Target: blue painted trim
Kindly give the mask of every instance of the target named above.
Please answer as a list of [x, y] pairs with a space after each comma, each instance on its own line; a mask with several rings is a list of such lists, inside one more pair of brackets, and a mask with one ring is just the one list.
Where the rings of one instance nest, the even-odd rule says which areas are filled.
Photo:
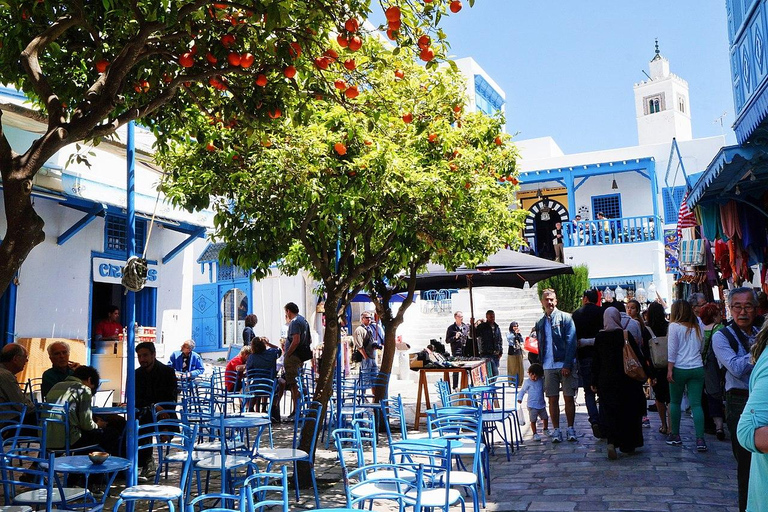
[[563, 178], [558, 178], [554, 180], [557, 184], [558, 183], [564, 187], [568, 188], [567, 187], [566, 182]]
[[588, 175], [587, 177], [583, 177], [581, 180], [573, 189], [574, 193], [576, 191], [589, 180], [590, 177]]
[[5, 86], [0, 86], [0, 95], [9, 97], [14, 98], [27, 100], [27, 96], [22, 92], [14, 88]]
[[723, 174], [727, 174], [727, 167], [729, 167], [738, 159], [739, 161], [750, 162], [766, 153], [758, 147], [730, 146], [721, 148], [720, 150], [707, 167], [699, 179], [694, 185], [689, 194], [688, 205], [692, 208], [707, 195], [707, 191], [712, 184]]
[[505, 102], [501, 95], [488, 83], [482, 75], [476, 74], [474, 76], [475, 88], [475, 92], [481, 96], [493, 106], [496, 110], [500, 110]]
[[651, 186], [651, 193], [654, 219], [658, 227], [655, 231], [655, 240], [661, 240], [662, 225], [659, 214], [658, 207], [658, 182], [656, 174], [656, 169], [655, 162], [652, 162], [648, 168], [649, 174], [649, 179]]
[[568, 205], [568, 214], [570, 219], [573, 219], [577, 213], [575, 201], [575, 196], [574, 179], [572, 174], [570, 171], [565, 173], [565, 178], [566, 182], [565, 186], [567, 191]]
[[518, 177], [521, 183], [526, 184], [554, 181], [567, 171], [572, 172], [574, 178], [590, 177], [595, 176], [646, 169], [656, 160], [652, 157], [639, 158], [609, 162], [604, 162], [560, 168], [533, 170], [520, 173]]
[[103, 206], [99, 204], [94, 204], [91, 211], [84, 216], [71, 227], [57, 238], [57, 245], [64, 245], [67, 241], [84, 228], [100, 214], [104, 212]]
[[688, 174], [687, 174], [682, 156], [679, 147], [677, 143], [676, 138], [673, 138], [672, 145], [673, 150], [677, 153], [681, 169], [682, 169], [686, 184], [689, 189], [691, 185], [689, 182]]
[[[125, 255], [117, 255], [114, 253], [103, 252], [95, 251], [91, 251], [91, 258], [101, 258], [114, 260], [120, 262], [124, 262]], [[149, 259], [147, 261], [148, 264], [157, 265], [159, 261], [155, 260]]]
[[[621, 193], [614, 193], [612, 194], [607, 194], [596, 196], [591, 196], [591, 205], [593, 214], [596, 218], [598, 210], [595, 207], [595, 199], [599, 199], [617, 197], [618, 201], [619, 214], [617, 219], [622, 218], [622, 210]], [[595, 222], [598, 222], [595, 218]], [[610, 220], [610, 218], [607, 219]]]
[[637, 170], [633, 171], [645, 178], [650, 180], [650, 176], [644, 172], [639, 170]]
[[189, 234], [188, 238], [183, 241], [170, 251], [167, 255], [162, 258], [162, 263], [166, 264], [197, 239], [205, 236], [206, 228], [204, 227], [200, 227], [195, 231]]

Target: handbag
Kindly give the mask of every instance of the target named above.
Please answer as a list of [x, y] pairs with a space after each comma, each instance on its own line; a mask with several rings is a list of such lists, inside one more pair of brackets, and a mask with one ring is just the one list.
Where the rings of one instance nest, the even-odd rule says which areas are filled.
[[632, 347], [628, 341], [628, 333], [625, 329], [623, 332], [624, 337], [623, 358], [624, 371], [626, 375], [634, 380], [641, 382], [645, 382], [648, 378], [645, 372]]
[[650, 353], [654, 368], [661, 369], [666, 369], [668, 366], [668, 340], [667, 336], [657, 337], [650, 327], [646, 326], [646, 328], [651, 335], [651, 340], [649, 342]]
[[537, 354], [539, 353], [538, 344], [538, 339], [534, 336], [530, 336], [525, 338], [524, 347], [525, 350], [531, 353]]

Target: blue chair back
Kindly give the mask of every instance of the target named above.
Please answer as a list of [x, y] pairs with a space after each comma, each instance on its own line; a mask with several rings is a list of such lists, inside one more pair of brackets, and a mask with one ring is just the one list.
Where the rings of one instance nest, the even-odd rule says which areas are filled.
[[382, 400], [381, 405], [381, 409], [384, 416], [384, 423], [389, 445], [392, 444], [391, 420], [394, 419], [398, 420], [401, 439], [408, 439], [407, 426], [402, 398], [400, 394], [396, 396], [387, 398]]
[[197, 438], [199, 426], [195, 424], [189, 425], [175, 423], [178, 431], [168, 436], [169, 421], [139, 425], [137, 421], [133, 430], [137, 440], [136, 446], [165, 454], [176, 452], [186, 452], [187, 456], [183, 460], [179, 474], [179, 486], [182, 491], [180, 501], [181, 506], [180, 510], [185, 510], [184, 504], [193, 459], [194, 444]]
[[[244, 505], [242, 510], [245, 512], [261, 512], [265, 510], [279, 510], [282, 512], [288, 512], [288, 486], [287, 467], [283, 465], [280, 469], [280, 473], [268, 472], [262, 472], [249, 476], [245, 481], [242, 490], [244, 495], [243, 500]], [[270, 507], [279, 507], [279, 509], [273, 509]]]
[[[0, 482], [3, 492], [3, 505], [7, 506], [29, 504], [44, 505], [37, 501], [26, 502], [18, 499], [19, 494], [31, 491], [37, 491], [45, 494], [45, 510], [51, 511], [54, 504], [63, 504], [67, 502], [58, 486], [54, 489], [54, 454], [44, 455], [43, 451], [38, 448], [37, 457], [30, 453], [24, 454], [11, 450], [0, 454]], [[46, 470], [41, 467], [47, 465]]]
[[377, 464], [377, 437], [375, 421], [369, 417], [365, 418], [359, 417], [352, 420], [355, 435], [359, 444], [362, 460], [360, 466], [365, 465], [365, 444], [369, 444], [371, 448], [372, 458], [371, 464]]
[[[201, 511], [212, 510], [220, 511], [227, 510], [242, 512], [243, 508], [243, 492], [236, 495], [227, 493], [207, 493], [197, 496], [188, 502], [186, 512], [193, 512], [197, 506]], [[218, 502], [214, 508], [210, 506], [206, 506], [205, 501], [213, 501]]]
[[346, 428], [341, 428], [333, 431], [332, 435], [341, 467], [344, 473], [347, 469], [346, 455], [350, 454], [354, 455], [357, 468], [363, 466], [364, 462], [361, 444], [356, 432], [354, 429]]
[[[373, 464], [364, 466], [352, 471], [345, 475], [345, 489], [348, 508], [358, 508], [363, 509], [366, 502], [373, 504], [373, 500], [385, 500], [397, 502], [399, 511], [406, 507], [413, 507], [413, 512], [421, 512], [422, 508], [421, 502], [425, 479], [424, 468], [421, 464], [408, 465], [398, 464]], [[375, 480], [369, 480], [367, 475], [376, 473]], [[375, 481], [375, 485], [371, 486], [371, 481]], [[360, 492], [356, 492], [357, 488], [361, 488]]]
[[309, 450], [310, 461], [314, 461], [314, 457], [317, 438], [317, 433], [321, 422], [322, 404], [316, 401], [312, 401], [304, 405], [296, 416], [294, 427], [293, 449], [298, 449], [300, 441], [300, 436], [305, 424], [312, 424], [312, 437], [311, 446]]

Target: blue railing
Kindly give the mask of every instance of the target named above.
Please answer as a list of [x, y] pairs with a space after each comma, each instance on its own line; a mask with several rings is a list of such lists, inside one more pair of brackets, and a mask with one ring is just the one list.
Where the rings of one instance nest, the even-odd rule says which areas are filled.
[[588, 221], [569, 222], [563, 226], [564, 244], [567, 247], [594, 245], [621, 244], [644, 242], [660, 240], [661, 232], [663, 226], [660, 217], [646, 216], [638, 216]]

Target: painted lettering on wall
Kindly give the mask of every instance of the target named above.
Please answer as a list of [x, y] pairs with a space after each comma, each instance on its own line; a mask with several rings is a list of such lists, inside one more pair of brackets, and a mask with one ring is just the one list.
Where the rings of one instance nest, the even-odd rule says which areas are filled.
[[[102, 258], [93, 258], [93, 282], [102, 282], [120, 284], [122, 276], [122, 268], [125, 263], [121, 261]], [[150, 264], [148, 269], [146, 286], [153, 287], [158, 287], [159, 272], [157, 266]]]

